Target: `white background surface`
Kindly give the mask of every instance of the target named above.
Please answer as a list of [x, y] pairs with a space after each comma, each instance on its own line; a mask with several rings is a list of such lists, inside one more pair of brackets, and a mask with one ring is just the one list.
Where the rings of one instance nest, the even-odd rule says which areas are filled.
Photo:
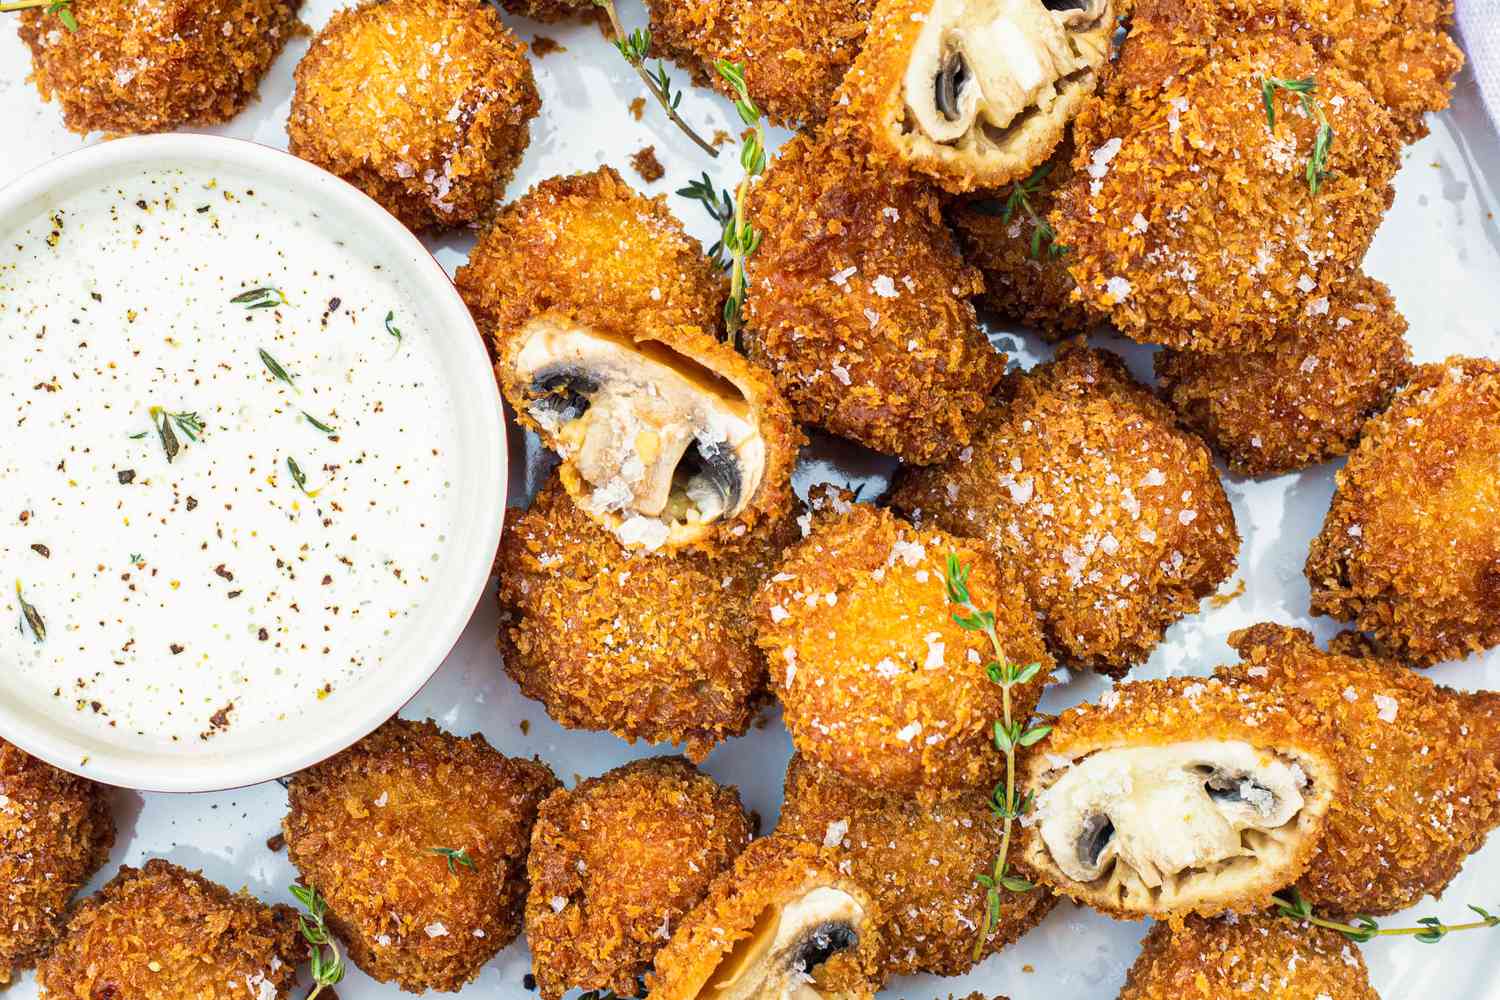
[[[1457, 353], [1500, 357], [1500, 228], [1494, 216], [1500, 185], [1500, 145], [1466, 70], [1451, 110], [1433, 120], [1432, 136], [1407, 150], [1395, 201], [1366, 263], [1371, 274], [1389, 283], [1411, 326], [1409, 337], [1419, 362]], [[715, 236], [700, 207], [671, 194], [711, 164], [650, 105], [639, 123], [624, 108], [643, 89], [593, 28], [550, 26], [539, 29], [568, 48], [534, 62], [544, 113], [532, 126], [532, 144], [510, 191], [514, 196], [545, 177], [610, 163], [650, 194], [662, 193], [699, 237]], [[1332, 466], [1262, 482], [1225, 479], [1244, 541], [1237, 576], [1247, 584], [1243, 597], [1177, 624], [1136, 677], [1205, 672], [1233, 657], [1222, 640], [1236, 627], [1267, 619], [1312, 626], [1323, 638], [1337, 630], [1334, 622], [1308, 620], [1303, 560], [1332, 494]], [[100, 884], [121, 864], [162, 856], [269, 901], [291, 901], [284, 888], [295, 878], [286, 858], [265, 848], [285, 810], [285, 793], [275, 782], [231, 792], [186, 796], [113, 793], [120, 838]], [[440, 672], [403, 714], [434, 719], [460, 735], [480, 730], [506, 754], [544, 757], [567, 783], [665, 748], [629, 747], [611, 735], [562, 731], [502, 673], [494, 642], [493, 584], [459, 644]], [[923, 1000], [979, 990], [1020, 1000], [1113, 1000], [1146, 925], [1117, 922], [1063, 903], [1025, 940], [958, 979], [914, 978], [891, 982], [888, 995]], [[1377, 989], [1385, 999], [1435, 997], [1500, 998], [1500, 937], [1470, 932], [1429, 947], [1406, 939], [1363, 946]], [[25, 80], [29, 61], [10, 24], [0, 27], [0, 183], [84, 142], [63, 129], [56, 108], [42, 104]], [[778, 717], [718, 749], [705, 766], [718, 780], [735, 783], [769, 830], [778, 813], [782, 772], [791, 747]], [[220, 132], [283, 147], [293, 68], [308, 44], [299, 38], [289, 45], [261, 87], [261, 100]], [[1500, 841], [1473, 856], [1442, 902], [1429, 900], [1408, 916], [1465, 916], [1465, 902], [1500, 906]], [[464, 997], [528, 998], [520, 983], [530, 964], [522, 941], [492, 960]], [[798, 479], [879, 475], [890, 463], [822, 442], [815, 445]], [[1454, 686], [1500, 688], [1500, 651], [1436, 669], [1429, 676]], [[728, 103], [704, 91], [689, 91], [681, 110], [704, 133], [739, 130]], [[1087, 674], [1051, 690], [1043, 706], [1053, 709], [1100, 694], [1106, 683]], [[1048, 354], [1036, 337], [994, 326], [998, 343], [1026, 367]], [[655, 146], [668, 176], [648, 187], [631, 173], [626, 157], [648, 143]], [[514, 435], [511, 503], [523, 502], [537, 450]], [[337, 993], [346, 1000], [372, 1000], [402, 995], [353, 971]], [[462, 233], [432, 243], [450, 271], [460, 263], [472, 237]], [[726, 185], [738, 177], [738, 157], [729, 145], [710, 170]], [[322, 25], [336, 5], [332, 0], [311, 0], [302, 16], [314, 28]], [[1121, 346], [1140, 375], [1149, 377], [1149, 352], [1129, 344]], [[29, 974], [9, 990], [7, 1000], [32, 1000], [36, 989]], [[628, 26], [645, 24], [641, 9], [631, 0], [620, 9]], [[529, 40], [536, 26], [506, 16], [507, 21]]]

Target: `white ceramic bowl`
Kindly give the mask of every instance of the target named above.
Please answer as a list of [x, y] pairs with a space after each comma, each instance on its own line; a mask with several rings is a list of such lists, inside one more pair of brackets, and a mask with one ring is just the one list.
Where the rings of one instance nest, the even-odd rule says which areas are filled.
[[168, 167], [202, 167], [247, 174], [316, 202], [320, 215], [352, 242], [395, 262], [408, 308], [422, 315], [455, 410], [456, 475], [453, 487], [455, 517], [441, 555], [444, 569], [385, 652], [383, 666], [342, 685], [336, 697], [276, 723], [227, 734], [212, 741], [170, 745], [104, 737], [78, 723], [70, 705], [58, 701], [57, 712], [38, 712], [7, 689], [0, 656], [0, 736], [63, 769], [114, 785], [155, 791], [192, 792], [240, 787], [294, 772], [344, 749], [396, 713], [436, 671], [459, 638], [486, 586], [500, 534], [507, 482], [507, 451], [500, 399], [483, 341], [451, 280], [418, 239], [370, 198], [340, 179], [285, 152], [246, 141], [205, 135], [174, 134], [113, 140], [65, 155], [0, 189], [0, 230], [33, 215], [55, 193], [139, 170]]

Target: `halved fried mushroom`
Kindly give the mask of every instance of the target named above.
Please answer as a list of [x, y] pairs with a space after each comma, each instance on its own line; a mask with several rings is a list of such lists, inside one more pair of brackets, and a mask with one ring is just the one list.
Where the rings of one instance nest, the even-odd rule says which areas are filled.
[[499, 365], [510, 398], [564, 460], [559, 473], [568, 491], [581, 506], [628, 545], [676, 548], [705, 541], [714, 526], [753, 520], [771, 497], [783, 492], [796, 445], [788, 410], [764, 373], [700, 330], [681, 328], [635, 339], [585, 325], [557, 311], [531, 318], [507, 344]]
[[877, 9], [867, 43], [845, 83], [852, 117], [869, 130], [873, 149], [932, 177], [944, 188], [955, 193], [997, 187], [1025, 176], [1050, 155], [1069, 122], [1095, 88], [1100, 68], [1108, 58], [1114, 25], [1113, 0], [884, 0]]
[[730, 871], [718, 877], [705, 900], [687, 917], [658, 957], [647, 987], [654, 1000], [850, 1000], [874, 996], [883, 957], [877, 906], [858, 884], [840, 874], [827, 853], [790, 837], [775, 836], [753, 842]]

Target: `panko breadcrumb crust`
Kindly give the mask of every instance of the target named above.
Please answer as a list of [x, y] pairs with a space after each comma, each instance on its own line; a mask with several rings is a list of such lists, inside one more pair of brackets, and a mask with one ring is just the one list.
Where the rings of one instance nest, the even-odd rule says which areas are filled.
[[1319, 650], [1308, 632], [1269, 623], [1232, 633], [1228, 640], [1241, 654], [1242, 664], [1221, 670], [1222, 678], [1296, 697], [1331, 720], [1335, 753], [1344, 777], [1344, 792], [1333, 803], [1320, 850], [1297, 885], [1304, 899], [1320, 911], [1348, 915], [1393, 913], [1442, 892], [1500, 821], [1500, 692], [1461, 692], [1435, 684], [1400, 663]]
[[713, 67], [718, 58], [742, 64], [748, 92], [770, 122], [790, 127], [814, 125], [824, 120], [834, 103], [834, 92], [859, 53], [875, 0], [824, 0], [815, 4], [782, 0], [646, 0], [651, 22], [652, 53], [672, 60], [693, 71], [695, 84], [712, 86], [731, 98], [734, 92]]
[[816, 991], [823, 996], [849, 1000], [870, 1000], [882, 983], [886, 948], [882, 929], [886, 923], [882, 909], [859, 882], [841, 873], [831, 853], [794, 838], [775, 835], [753, 841], [737, 858], [731, 870], [718, 874], [706, 895], [675, 930], [669, 943], [657, 954], [654, 971], [646, 978], [647, 994], [654, 1000], [696, 1000], [699, 985], [729, 956], [736, 944], [750, 937], [767, 908], [783, 906], [815, 888], [829, 887], [851, 896], [865, 912], [865, 927], [860, 929], [856, 946], [833, 955], [813, 972]]
[[0, 915], [0, 987], [9, 983], [15, 974], [34, 965], [62, 932], [70, 899], [106, 862], [116, 834], [104, 786], [59, 770], [0, 739]]
[[[1336, 287], [1355, 276], [1392, 193], [1400, 146], [1392, 120], [1360, 84], [1301, 42], [1269, 30], [1238, 30], [1205, 10], [1154, 2], [1138, 5], [1116, 68], [1100, 99], [1088, 105], [1075, 121], [1075, 176], [1059, 193], [1051, 219], [1060, 243], [1070, 248], [1065, 260], [1088, 307], [1107, 313], [1121, 333], [1138, 341], [1197, 351], [1266, 346], [1305, 317], [1320, 315]], [[1297, 94], [1274, 93], [1275, 128], [1269, 128], [1261, 90], [1266, 77], [1316, 79], [1316, 100], [1335, 134], [1319, 190], [1312, 194], [1305, 173], [1318, 122], [1300, 110]]]
[[[887, 975], [961, 975], [976, 966], [975, 948], [985, 916], [986, 892], [976, 879], [991, 868], [1001, 847], [1002, 829], [991, 809], [988, 792], [974, 792], [926, 807], [910, 797], [862, 788], [794, 754], [786, 772], [784, 804], [776, 831], [831, 849], [842, 867], [870, 891], [888, 917], [884, 930], [888, 952]], [[1042, 920], [1057, 901], [1051, 893], [1039, 887], [1027, 893], [1002, 893], [998, 918], [978, 955], [980, 961], [1018, 940]], [[1019, 861], [1018, 843], [1010, 851], [1011, 868]]]
[[765, 661], [754, 644], [746, 612], [749, 597], [798, 531], [790, 512], [773, 528], [717, 555], [631, 551], [581, 511], [554, 478], [543, 487], [529, 509], [506, 524], [498, 557], [500, 620], [499, 645], [506, 672], [561, 725], [576, 729], [607, 730], [629, 741], [685, 743], [687, 756], [701, 762], [721, 739], [745, 733], [767, 697]]
[[935, 191], [919, 183], [896, 183], [870, 167], [861, 151], [825, 131], [824, 136], [799, 135], [788, 142], [750, 192], [749, 211], [764, 239], [748, 262], [746, 346], [750, 357], [770, 369], [798, 419], [909, 462], [924, 464], [942, 460], [968, 443], [970, 423], [1004, 370], [1006, 356], [994, 349], [979, 326], [971, 298], [983, 289], [980, 273], [962, 261]]
[[558, 1000], [571, 988], [610, 990], [618, 997], [634, 997], [655, 956], [690, 910], [707, 895], [711, 881], [729, 868], [755, 835], [736, 788], [721, 786], [681, 757], [659, 757], [631, 762], [568, 790], [557, 790], [541, 805], [527, 864], [531, 886], [526, 905], [526, 933], [537, 987], [544, 1000]]
[[1119, 1000], [1223, 1000], [1230, 997], [1273, 997], [1277, 1000], [1381, 1000], [1369, 984], [1367, 968], [1358, 947], [1337, 932], [1310, 925], [1300, 925], [1271, 914], [1215, 919], [1190, 918], [1180, 927], [1158, 922], [1145, 937], [1140, 955], [1130, 970]]
[[1387, 286], [1363, 275], [1336, 288], [1327, 300], [1328, 311], [1304, 318], [1266, 350], [1228, 350], [1221, 353], [1165, 350], [1153, 356], [1159, 391], [1180, 418], [1224, 455], [1234, 473], [1247, 476], [1279, 475], [1347, 453], [1356, 444], [1365, 420], [1382, 410], [1411, 373], [1410, 349], [1403, 336], [1408, 324], [1396, 309]]
[[1310, 866], [1326, 826], [1328, 806], [1344, 793], [1330, 731], [1323, 721], [1307, 716], [1304, 705], [1289, 704], [1276, 694], [1214, 678], [1178, 677], [1159, 680], [1120, 683], [1105, 693], [1098, 704], [1084, 703], [1062, 712], [1047, 735], [1021, 763], [1022, 787], [1029, 793], [1041, 793], [1041, 777], [1064, 760], [1075, 761], [1099, 751], [1125, 747], [1154, 747], [1194, 741], [1241, 741], [1258, 749], [1297, 756], [1299, 765], [1317, 764], [1315, 769], [1304, 766], [1310, 780], [1307, 804], [1296, 818], [1300, 843], [1281, 871], [1265, 873], [1260, 882], [1240, 893], [1188, 908], [1127, 908], [1104, 899], [1088, 885], [1072, 880], [1059, 869], [1037, 827], [1022, 821], [1022, 861], [1050, 889], [1119, 919], [1150, 917], [1178, 922], [1191, 911], [1207, 917], [1227, 913], [1245, 914], [1269, 908], [1273, 893], [1295, 882]]
[[1009, 375], [976, 427], [973, 445], [943, 466], [900, 473], [892, 504], [922, 523], [984, 539], [1004, 561], [1027, 568], [1022, 578], [1053, 655], [1066, 667], [1085, 667], [1118, 676], [1148, 656], [1170, 624], [1190, 613], [1233, 572], [1240, 541], [1229, 503], [1204, 443], [1178, 427], [1171, 413], [1146, 387], [1135, 381], [1117, 356], [1069, 342], [1052, 362]]
[[1312, 541], [1304, 572], [1311, 588], [1311, 612], [1349, 622], [1413, 665], [1424, 666], [1469, 655], [1500, 643], [1500, 408], [1500, 362], [1454, 357], [1443, 362], [1419, 366], [1388, 409], [1365, 425], [1360, 444], [1336, 476], [1336, 491], [1320, 532]]
[[198, 874], [156, 857], [139, 869], [125, 867], [97, 893], [81, 903], [70, 916], [65, 936], [38, 966], [38, 980], [44, 995], [71, 998], [138, 1000], [244, 1000], [248, 997], [290, 1000], [297, 986], [297, 967], [307, 958], [307, 945], [299, 931], [296, 911], [286, 905], [267, 906], [246, 892], [234, 893]]
[[[293, 777], [289, 787], [290, 810], [283, 824], [289, 856], [305, 884], [318, 890], [328, 903], [330, 923], [354, 964], [379, 982], [393, 982], [410, 992], [459, 990], [519, 934], [526, 887], [525, 859], [539, 804], [559, 783], [545, 763], [508, 758], [491, 748], [481, 734], [460, 739], [430, 721], [391, 720], [351, 748]], [[473, 866], [451, 862], [433, 848], [463, 851]]]
[[603, 29], [608, 23], [606, 13], [592, 0], [499, 0], [501, 7], [511, 14], [547, 23], [567, 21], [595, 22]]
[[79, 30], [67, 30], [59, 17], [40, 7], [22, 12], [18, 33], [32, 54], [32, 79], [44, 101], [58, 100], [66, 127], [77, 133], [131, 134], [170, 131], [184, 125], [203, 126], [228, 121], [255, 98], [260, 80], [298, 26], [296, 19], [301, 0], [163, 0], [145, 5], [128, 0], [76, 0], [68, 5]]
[[296, 89], [287, 126], [291, 152], [353, 183], [411, 229], [476, 223], [489, 215], [530, 143], [529, 124], [542, 107], [525, 48], [490, 6], [454, 0], [376, 0], [334, 13], [295, 70]]
[[822, 499], [809, 536], [793, 546], [752, 602], [752, 616], [758, 644], [766, 654], [772, 688], [780, 699], [794, 746], [808, 759], [864, 786], [918, 797], [928, 802], [976, 789], [987, 791], [1004, 776], [1005, 759], [992, 744], [992, 726], [1003, 717], [1003, 689], [989, 679], [985, 665], [996, 657], [985, 633], [959, 627], [945, 589], [945, 564], [951, 553], [969, 570], [969, 588], [976, 608], [996, 613], [995, 628], [1007, 657], [1014, 663], [1043, 665], [1033, 680], [1011, 690], [1014, 717], [1027, 719], [1049, 679], [1052, 665], [1020, 580], [1019, 564], [999, 562], [979, 543], [934, 530], [918, 530], [886, 511], [834, 497]]

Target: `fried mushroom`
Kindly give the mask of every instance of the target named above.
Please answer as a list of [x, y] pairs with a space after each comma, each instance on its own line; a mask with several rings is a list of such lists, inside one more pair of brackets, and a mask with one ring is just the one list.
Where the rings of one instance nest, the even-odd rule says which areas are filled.
[[104, 788], [88, 780], [70, 775], [0, 739], [0, 887], [4, 918], [0, 923], [0, 988], [9, 983], [15, 974], [34, 965], [62, 932], [69, 900], [106, 862], [116, 834]]
[[[867, 888], [888, 917], [884, 929], [888, 953], [885, 971], [888, 975], [934, 974], [959, 976], [1030, 931], [1052, 909], [1056, 898], [1044, 889], [1002, 894], [996, 921], [977, 950], [987, 899], [976, 877], [991, 867], [1001, 848], [1002, 833], [990, 807], [988, 792], [973, 792], [925, 807], [911, 797], [866, 789], [813, 764], [795, 754], [786, 771], [785, 796], [777, 832], [829, 848], [844, 869]], [[1013, 844], [1009, 859], [1012, 870], [1019, 859], [1018, 845]]]
[[954, 194], [994, 188], [1025, 177], [1046, 159], [1064, 137], [1068, 124], [1093, 93], [1110, 52], [1115, 20], [1113, 0], [881, 0], [873, 14], [866, 43], [840, 90], [840, 100], [848, 104], [841, 114], [868, 144], [875, 161], [923, 174]]
[[1055, 891], [1114, 916], [1128, 919], [1252, 911], [1268, 907], [1272, 893], [1294, 882], [1310, 864], [1341, 781], [1327, 732], [1302, 723], [1276, 696], [1211, 679], [1175, 678], [1118, 685], [1096, 705], [1083, 705], [1066, 711], [1023, 765], [1024, 787], [1035, 797], [1033, 810], [1024, 819], [1023, 861]]
[[1439, 896], [1500, 821], [1500, 694], [1488, 691], [1468, 693], [1437, 685], [1397, 661], [1352, 654], [1344, 649], [1319, 650], [1307, 631], [1262, 623], [1231, 634], [1228, 641], [1240, 652], [1242, 663], [1220, 672], [1229, 681], [1300, 698], [1332, 722], [1335, 756], [1344, 776], [1344, 792], [1333, 802], [1321, 848], [1297, 885], [1304, 899], [1324, 913], [1385, 915], [1412, 906], [1428, 895]]
[[521, 420], [562, 456], [561, 479], [575, 500], [624, 544], [649, 549], [709, 548], [729, 542], [787, 509], [791, 500], [790, 471], [802, 438], [770, 376], [717, 339], [724, 280], [660, 199], [646, 199], [633, 191], [607, 166], [590, 174], [547, 180], [499, 214], [456, 279], [483, 332], [493, 340], [500, 386]]
[[1179, 925], [1161, 921], [1145, 937], [1139, 957], [1129, 971], [1119, 1000], [1221, 1000], [1226, 997], [1264, 995], [1286, 1000], [1381, 1000], [1371, 987], [1366, 966], [1358, 947], [1337, 932], [1310, 925], [1301, 925], [1276, 916], [1261, 914], [1233, 919], [1188, 918]]
[[569, 988], [608, 990], [620, 997], [636, 996], [638, 979], [648, 972], [659, 949], [752, 839], [753, 830], [736, 788], [721, 786], [681, 757], [659, 757], [632, 762], [568, 790], [557, 790], [542, 804], [528, 861], [531, 887], [526, 906], [526, 934], [538, 989], [544, 1000], [559, 1000]]
[[1419, 366], [1388, 409], [1365, 425], [1360, 444], [1336, 477], [1336, 491], [1320, 532], [1313, 540], [1305, 568], [1313, 612], [1351, 623], [1416, 667], [1459, 658], [1500, 644], [1500, 540], [1495, 527], [1500, 520], [1500, 362], [1453, 357], [1442, 363]]
[[985, 540], [1002, 559], [1028, 568], [1023, 578], [1053, 655], [1065, 665], [1085, 667], [1118, 676], [1148, 656], [1170, 624], [1190, 613], [1232, 573], [1239, 544], [1233, 513], [1206, 446], [1176, 425], [1169, 410], [1144, 386], [1135, 381], [1117, 356], [1075, 343], [1065, 344], [1054, 361], [1008, 377], [976, 428], [973, 446], [943, 466], [901, 472], [892, 504], [919, 522]]
[[1233, 472], [1248, 476], [1278, 475], [1345, 454], [1355, 445], [1366, 419], [1384, 409], [1411, 371], [1410, 350], [1403, 336], [1407, 326], [1384, 284], [1363, 276], [1338, 287], [1327, 300], [1327, 310], [1304, 320], [1266, 350], [1229, 350], [1219, 353], [1165, 350], [1153, 356], [1159, 389], [1178, 416], [1226, 457]]
[[246, 892], [234, 893], [198, 874], [156, 857], [139, 869], [125, 867], [98, 892], [82, 902], [70, 916], [64, 937], [38, 967], [38, 981], [45, 996], [98, 998], [119, 997], [134, 1000], [244, 1000], [247, 995], [268, 1000], [290, 1000], [297, 988], [297, 967], [307, 956], [307, 945], [299, 931], [297, 912], [287, 905], [267, 906]]
[[396, 718], [341, 753], [292, 777], [288, 790], [290, 809], [283, 826], [289, 856], [307, 886], [316, 888], [329, 905], [329, 921], [355, 965], [378, 982], [392, 982], [409, 991], [458, 990], [478, 975], [480, 968], [519, 934], [527, 884], [525, 858], [540, 802], [559, 785], [549, 768], [540, 762], [508, 758], [491, 748], [480, 733], [464, 739], [445, 732], [433, 724]]
[[1003, 374], [1005, 356], [989, 345], [969, 299], [983, 288], [978, 272], [962, 262], [935, 193], [921, 183], [894, 183], [871, 167], [862, 152], [826, 131], [820, 136], [803, 134], [789, 141], [751, 191], [749, 211], [764, 236], [748, 267], [746, 346], [751, 357], [769, 369], [799, 419], [908, 462], [927, 464], [955, 453], [968, 442], [970, 421], [983, 408], [984, 396]]
[[541, 108], [525, 46], [512, 34], [492, 7], [448, 0], [379, 0], [336, 12], [315, 37], [295, 72], [296, 88], [287, 125], [290, 152], [350, 181], [412, 229], [473, 224], [490, 214], [529, 144], [529, 124]]
[[992, 747], [992, 726], [1004, 709], [1002, 688], [990, 681], [984, 665], [997, 657], [985, 633], [959, 627], [945, 589], [945, 567], [950, 555], [969, 571], [968, 584], [976, 608], [995, 614], [995, 627], [1006, 657], [1018, 665], [1041, 664], [1033, 680], [1010, 691], [1015, 718], [1029, 717], [1053, 667], [1020, 582], [1018, 564], [997, 561], [981, 544], [938, 531], [916, 529], [888, 512], [833, 496], [823, 500], [808, 536], [792, 547], [753, 601], [752, 614], [757, 640], [770, 665], [770, 677], [794, 745], [806, 758], [864, 786], [932, 801], [973, 789], [988, 790], [1004, 777], [1005, 758]]
[[654, 972], [646, 978], [647, 991], [656, 1000], [870, 1000], [880, 984], [884, 950], [882, 910], [857, 881], [841, 874], [830, 856], [812, 845], [788, 837], [774, 836], [755, 841], [736, 859], [733, 869], [717, 876], [705, 898], [689, 914], [657, 956]]
[[166, 132], [186, 125], [203, 126], [229, 121], [255, 97], [261, 79], [298, 26], [296, 19], [301, 0], [165, 0], [143, 5], [131, 0], [80, 0], [65, 7], [76, 21], [77, 31], [69, 30], [51, 9], [36, 8], [22, 12], [18, 33], [32, 54], [32, 79], [44, 101], [58, 100], [67, 129], [80, 134], [95, 132], [118, 134]]

